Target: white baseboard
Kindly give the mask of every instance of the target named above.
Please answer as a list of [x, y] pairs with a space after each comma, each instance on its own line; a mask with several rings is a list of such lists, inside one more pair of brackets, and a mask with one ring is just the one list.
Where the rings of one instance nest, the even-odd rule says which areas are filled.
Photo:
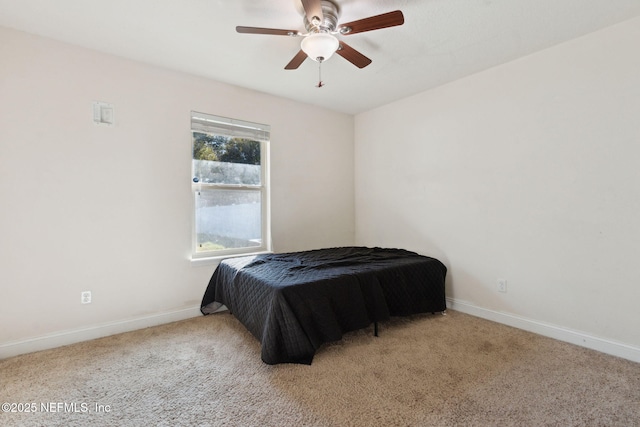
[[[122, 321], [112, 322], [87, 328], [65, 331], [25, 340], [7, 343], [0, 345], [0, 359], [53, 348], [116, 334], [186, 319], [201, 316], [200, 307], [196, 306]], [[510, 314], [484, 308], [462, 301], [447, 297], [447, 305], [450, 309], [556, 339], [640, 363], [640, 348], [617, 342], [596, 337], [585, 333], [554, 325]]]
[[582, 332], [576, 331], [563, 327], [545, 323], [515, 315], [505, 313], [487, 309], [462, 301], [451, 298], [447, 298], [447, 306], [451, 309], [482, 318], [566, 342], [636, 362], [640, 363], [640, 348], [622, 343], [596, 337]]
[[6, 358], [28, 353], [49, 349], [84, 341], [158, 325], [169, 323], [194, 317], [201, 316], [200, 307], [196, 306], [144, 316], [126, 320], [107, 323], [86, 328], [72, 330], [55, 333], [20, 341], [11, 342], [0, 345], [0, 359]]

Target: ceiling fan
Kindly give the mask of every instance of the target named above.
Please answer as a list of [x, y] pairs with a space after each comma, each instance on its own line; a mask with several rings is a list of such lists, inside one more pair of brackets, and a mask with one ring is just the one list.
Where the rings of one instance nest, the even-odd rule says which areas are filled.
[[[370, 64], [371, 60], [336, 37], [336, 35], [345, 36], [404, 24], [404, 16], [400, 10], [377, 15], [343, 24], [338, 24], [340, 9], [337, 3], [332, 0], [301, 0], [304, 11], [304, 16], [303, 20], [306, 32], [304, 33], [297, 30], [292, 30], [237, 26], [236, 32], [246, 34], [255, 34], [278, 35], [297, 37], [303, 37], [300, 50], [285, 67], [286, 70], [293, 70], [298, 68], [304, 61], [308, 57], [320, 63], [328, 60], [335, 52], [359, 68], [363, 68]], [[321, 80], [317, 87], [324, 85]]]

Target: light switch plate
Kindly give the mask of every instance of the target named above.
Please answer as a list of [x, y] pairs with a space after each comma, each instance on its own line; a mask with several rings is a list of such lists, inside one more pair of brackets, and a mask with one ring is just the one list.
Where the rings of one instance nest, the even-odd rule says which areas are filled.
[[110, 126], [113, 126], [114, 122], [114, 105], [104, 102], [93, 101], [93, 120], [95, 124]]

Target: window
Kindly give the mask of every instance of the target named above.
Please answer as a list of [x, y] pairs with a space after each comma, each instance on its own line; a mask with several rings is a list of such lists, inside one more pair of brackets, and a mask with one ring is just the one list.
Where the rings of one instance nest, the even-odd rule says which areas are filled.
[[270, 249], [270, 239], [268, 177], [268, 144], [270, 133], [270, 126], [195, 112], [191, 112], [192, 146], [192, 186], [194, 205], [193, 257], [197, 258], [256, 252]]

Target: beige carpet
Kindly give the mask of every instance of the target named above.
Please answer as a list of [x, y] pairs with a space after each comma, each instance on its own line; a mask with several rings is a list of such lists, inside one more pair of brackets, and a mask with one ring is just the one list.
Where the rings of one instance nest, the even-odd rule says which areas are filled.
[[311, 366], [287, 364], [272, 366], [261, 363], [258, 342], [228, 313], [207, 316], [0, 361], [0, 402], [35, 405], [35, 413], [0, 412], [0, 426], [431, 426], [640, 426], [640, 364], [609, 356], [452, 311], [445, 315], [424, 315], [382, 323], [379, 338], [372, 337], [372, 328], [347, 334], [342, 341], [322, 346]]

